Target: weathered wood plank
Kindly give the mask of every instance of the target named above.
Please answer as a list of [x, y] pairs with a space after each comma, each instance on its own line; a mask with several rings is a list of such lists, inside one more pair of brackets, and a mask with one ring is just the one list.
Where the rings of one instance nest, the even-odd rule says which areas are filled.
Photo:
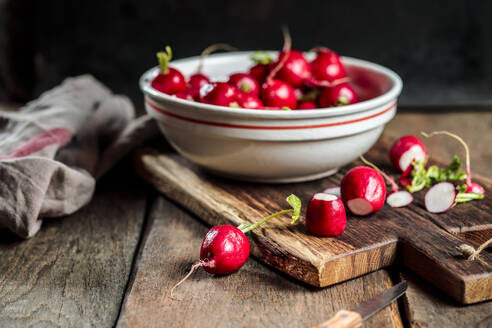
[[[175, 294], [181, 301], [169, 299], [169, 289], [185, 275], [193, 262], [197, 260], [202, 239], [208, 229], [202, 224], [164, 198], [159, 197], [151, 213], [144, 243], [136, 261], [136, 271], [131, 280], [117, 327], [302, 327], [310, 327], [327, 319], [341, 308], [349, 308], [381, 292], [392, 285], [387, 272], [383, 270], [329, 288], [319, 289], [297, 283], [281, 274], [271, 270], [251, 259], [236, 273], [225, 276], [212, 276], [200, 269], [176, 290]], [[365, 327], [402, 327], [397, 305], [393, 303], [391, 307], [386, 308], [368, 321]]]
[[15, 238], [6, 231], [2, 231], [0, 237], [0, 327], [112, 327], [116, 320], [130, 272], [133, 258], [139, 239], [145, 212], [148, 189], [129, 174], [128, 168], [103, 179], [99, 184], [92, 202], [75, 214], [64, 218], [47, 220], [39, 233], [30, 240], [22, 241]]
[[[421, 279], [411, 272], [405, 271], [400, 275], [402, 280], [406, 280], [409, 286], [407, 291], [403, 298], [408, 321], [411, 327], [419, 328], [430, 327], [462, 328], [463, 327], [476, 327], [477, 324], [492, 315], [492, 301], [465, 306], [457, 303], [444, 295], [438, 290]], [[488, 320], [488, 324], [480, 327], [492, 327], [492, 320]]]

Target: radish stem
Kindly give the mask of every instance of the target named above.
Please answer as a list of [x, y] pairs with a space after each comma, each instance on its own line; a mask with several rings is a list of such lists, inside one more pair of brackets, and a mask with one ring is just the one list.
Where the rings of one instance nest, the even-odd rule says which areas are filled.
[[375, 165], [367, 160], [363, 155], [360, 155], [360, 158], [363, 163], [373, 168], [381, 174], [388, 182], [391, 185], [392, 189], [393, 192], [397, 192], [399, 190], [398, 186], [395, 182], [394, 180], [381, 170]]
[[286, 209], [273, 214], [267, 217], [266, 217], [259, 221], [253, 224], [242, 224], [238, 226], [238, 229], [245, 233], [252, 230], [256, 228], [267, 221], [275, 217], [276, 217], [289, 213], [293, 212], [293, 210], [291, 209]]
[[467, 186], [471, 186], [472, 182], [471, 181], [470, 157], [469, 147], [463, 139], [457, 135], [447, 131], [435, 131], [430, 133], [422, 132], [421, 133], [424, 137], [429, 138], [436, 135], [447, 135], [457, 140], [462, 144], [465, 149], [466, 163], [466, 171], [467, 175], [466, 182]]
[[172, 51], [170, 46], [165, 46], [165, 51], [161, 51], [157, 53], [157, 58], [159, 63], [160, 69], [162, 74], [167, 74], [169, 71], [168, 65], [172, 58]]

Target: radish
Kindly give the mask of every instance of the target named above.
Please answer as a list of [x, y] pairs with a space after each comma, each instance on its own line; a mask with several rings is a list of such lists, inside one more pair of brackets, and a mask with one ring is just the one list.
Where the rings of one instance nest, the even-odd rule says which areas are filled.
[[292, 208], [279, 211], [253, 224], [241, 224], [237, 227], [230, 225], [220, 225], [212, 227], [207, 233], [204, 238], [200, 250], [200, 259], [197, 263], [193, 264], [189, 272], [185, 277], [172, 287], [170, 294], [173, 298], [173, 291], [182, 283], [199, 267], [203, 267], [206, 272], [219, 275], [230, 274], [240, 269], [248, 259], [250, 252], [250, 245], [245, 233], [254, 229], [272, 218], [291, 213], [291, 225], [299, 219], [301, 207], [301, 200], [296, 196], [292, 194], [285, 199]]
[[231, 107], [229, 106], [238, 107], [237, 98], [238, 92], [236, 88], [224, 82], [215, 82], [217, 83], [211, 84], [209, 88], [203, 87], [200, 92], [204, 91], [200, 98], [201, 102], [215, 105], [222, 106]]
[[325, 189], [321, 192], [324, 193], [334, 195], [340, 198], [341, 196], [340, 187], [330, 187]]
[[189, 77], [188, 83], [190, 86], [190, 88], [193, 88], [198, 90], [202, 87], [210, 82], [209, 78], [205, 75], [201, 73], [196, 73]]
[[434, 185], [429, 189], [425, 195], [424, 199], [426, 210], [432, 213], [441, 213], [446, 211], [452, 207], [455, 203], [457, 192], [455, 187], [453, 183], [447, 182], [441, 182]]
[[368, 215], [381, 209], [384, 204], [386, 193], [386, 186], [383, 178], [377, 170], [366, 166], [358, 166], [348, 171], [342, 179], [340, 189], [341, 187], [341, 198], [353, 214], [363, 216]]
[[237, 99], [239, 107], [243, 108], [252, 109], [262, 109], [264, 108], [263, 104], [260, 99], [256, 96], [250, 95], [245, 94], [240, 92], [237, 97]]
[[424, 161], [427, 155], [427, 151], [423, 143], [417, 138], [414, 136], [408, 135], [402, 137], [394, 143], [390, 151], [390, 159], [394, 166], [402, 172], [406, 170], [410, 165], [414, 161]]
[[322, 90], [319, 96], [319, 100], [320, 107], [325, 108], [327, 107], [340, 106], [357, 103], [359, 100], [357, 95], [351, 85], [347, 83], [341, 83], [331, 87], [327, 87]]
[[236, 73], [229, 76], [228, 83], [247, 95], [258, 96], [259, 92], [259, 85], [255, 77], [249, 74], [245, 73]]
[[160, 73], [151, 81], [151, 86], [155, 89], [166, 94], [173, 95], [177, 93], [185, 91], [188, 87], [185, 78], [179, 70], [173, 68], [168, 65], [172, 58], [172, 51], [170, 47], [166, 45], [165, 52], [158, 52], [157, 55], [160, 67]]
[[316, 236], [327, 237], [338, 236], [344, 232], [346, 225], [346, 214], [344, 206], [341, 200], [337, 196], [324, 193], [316, 193], [310, 200], [306, 213], [306, 225], [309, 231]]
[[255, 51], [251, 56], [251, 60], [257, 64], [253, 66], [249, 69], [249, 74], [253, 76], [257, 81], [260, 85], [264, 83], [272, 67], [273, 58], [268, 52], [260, 51]]
[[317, 51], [318, 53], [317, 57], [310, 63], [311, 71], [314, 78], [319, 81], [323, 81], [334, 82], [337, 80], [342, 79], [346, 77], [346, 73], [343, 65], [338, 54], [335, 52], [323, 47], [318, 47], [311, 50], [312, 51]]
[[309, 101], [304, 101], [300, 103], [297, 107], [298, 110], [314, 109], [318, 108], [317, 104], [313, 101], [311, 100], [307, 100]]
[[429, 134], [421, 132], [424, 136], [428, 138], [437, 135], [443, 135], [441, 134], [447, 135], [459, 141], [463, 146], [465, 150], [466, 160], [466, 175], [467, 173], [466, 181], [467, 190], [464, 192], [469, 193], [471, 192], [483, 195], [485, 194], [485, 189], [477, 183], [473, 183], [471, 179], [470, 156], [469, 148], [465, 141], [460, 137], [454, 134], [447, 131], [435, 131]]
[[265, 106], [278, 108], [287, 107], [294, 110], [297, 106], [297, 99], [295, 95], [294, 90], [290, 85], [282, 81], [270, 79], [265, 82], [262, 87], [261, 94], [261, 98]]
[[408, 205], [413, 202], [413, 198], [412, 194], [407, 191], [400, 191], [395, 181], [389, 176], [375, 165], [367, 160], [362, 154], [360, 158], [365, 164], [370, 166], [379, 172], [390, 185], [392, 187], [392, 191], [387, 195], [386, 202], [392, 207], [403, 207]]
[[305, 58], [302, 52], [294, 50], [290, 50], [288, 51], [284, 51], [279, 54], [278, 62], [281, 62], [286, 57], [285, 61], [282, 67], [278, 72], [277, 78], [285, 82], [294, 87], [299, 87], [303, 85], [305, 81], [311, 77], [311, 70], [309, 64]]

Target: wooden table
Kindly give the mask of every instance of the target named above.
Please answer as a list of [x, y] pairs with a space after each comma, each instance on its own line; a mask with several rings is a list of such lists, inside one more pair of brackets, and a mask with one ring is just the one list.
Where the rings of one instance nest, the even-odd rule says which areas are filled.
[[[138, 179], [127, 159], [99, 182], [93, 201], [79, 212], [65, 218], [46, 220], [41, 231], [32, 239], [25, 241], [20, 240], [7, 231], [0, 231], [0, 327], [265, 327], [309, 327], [328, 318], [341, 308], [349, 308], [393, 285], [402, 278], [409, 281], [410, 287], [405, 298], [380, 312], [366, 322], [366, 327], [468, 327], [492, 315], [492, 301], [469, 306], [460, 306], [434, 288], [399, 266], [383, 270], [327, 288], [319, 289], [302, 284], [252, 259], [237, 273], [222, 277], [213, 277], [199, 270], [175, 292], [181, 301], [172, 300], [168, 296], [169, 288], [183, 276], [198, 256], [198, 250], [207, 226], [185, 211], [159, 195]], [[415, 112], [402, 112], [387, 126], [386, 134], [397, 137], [407, 133], [445, 129], [458, 133], [472, 146], [472, 170], [490, 178], [490, 164], [492, 160], [492, 112], [454, 112], [446, 114]], [[454, 141], [443, 138], [434, 138], [426, 142], [434, 154], [445, 160], [463, 152]], [[492, 325], [492, 317], [481, 326]]]

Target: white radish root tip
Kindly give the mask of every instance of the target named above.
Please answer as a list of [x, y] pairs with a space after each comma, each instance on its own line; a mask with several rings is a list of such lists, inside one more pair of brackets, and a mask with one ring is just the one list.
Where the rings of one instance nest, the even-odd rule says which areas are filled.
[[292, 42], [290, 34], [288, 29], [285, 25], [283, 26], [282, 27], [282, 31], [284, 39], [284, 42], [283, 51], [285, 54], [281, 61], [275, 66], [269, 74], [266, 79], [267, 83], [272, 80], [273, 80], [276, 74], [281, 70], [285, 63], [288, 59], [290, 55], [290, 53]]
[[192, 265], [192, 266], [189, 272], [177, 283], [171, 288], [170, 293], [170, 298], [175, 300], [182, 301], [174, 296], [174, 290], [181, 284], [190, 277], [193, 272], [198, 268], [200, 267], [209, 265], [208, 262], [200, 260], [200, 261]]

